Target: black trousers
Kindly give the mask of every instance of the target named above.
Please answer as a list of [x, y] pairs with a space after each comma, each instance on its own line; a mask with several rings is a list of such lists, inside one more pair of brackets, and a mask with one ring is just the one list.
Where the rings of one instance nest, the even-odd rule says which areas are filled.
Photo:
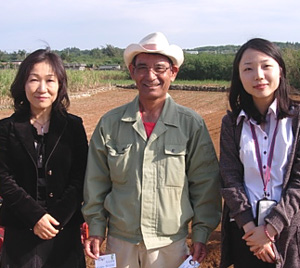
[[264, 262], [253, 255], [246, 243], [241, 237], [245, 234], [243, 229], [239, 229], [236, 223], [234, 221], [230, 223], [230, 235], [232, 243], [231, 248], [232, 255], [234, 262], [234, 268], [275, 268], [275, 264], [272, 264]]
[[33, 231], [22, 229], [22, 230], [9, 227], [6, 227], [5, 232], [3, 248], [0, 264], [0, 268], [84, 268], [86, 267], [83, 247], [81, 243], [80, 230], [79, 225], [72, 227], [66, 227], [54, 238], [50, 240], [43, 240], [34, 235]]

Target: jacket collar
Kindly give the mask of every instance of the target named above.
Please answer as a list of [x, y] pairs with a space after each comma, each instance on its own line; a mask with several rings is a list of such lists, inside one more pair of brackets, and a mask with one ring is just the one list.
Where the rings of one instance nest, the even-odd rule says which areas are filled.
[[[277, 114], [278, 110], [277, 103], [277, 99], [274, 99], [274, 100], [270, 106], [269, 107], [267, 113], [267, 115], [269, 115], [273, 114], [275, 119], [277, 119]], [[245, 120], [250, 120], [253, 124], [257, 124], [255, 120], [249, 117], [244, 110], [241, 110], [237, 118], [236, 123], [238, 125], [242, 119], [243, 118], [245, 118]]]
[[[167, 95], [163, 109], [154, 129], [152, 133], [148, 142], [150, 143], [158, 138], [162, 134], [167, 131], [167, 125], [171, 125], [177, 127], [179, 126], [179, 122], [177, 109], [176, 104], [169, 94]], [[146, 141], [147, 137], [146, 133], [139, 110], [139, 96], [136, 97], [132, 102], [127, 105], [125, 112], [121, 119], [124, 122], [131, 122], [136, 132]]]
[[36, 162], [37, 156], [36, 149], [35, 151], [34, 144], [34, 138], [32, 132], [32, 124], [31, 126], [29, 117], [25, 116], [17, 116], [15, 117], [14, 130], [16, 135], [19, 139], [20, 141], [23, 145], [33, 161]]
[[[37, 156], [36, 151], [34, 145], [34, 138], [32, 132], [32, 125], [30, 124], [30, 120], [28, 116], [16, 116], [15, 122], [14, 126], [16, 135], [24, 146], [33, 161], [36, 162]], [[67, 121], [65, 117], [57, 113], [52, 113], [50, 123], [47, 141], [46, 152], [46, 159], [48, 159], [59, 141], [65, 128], [67, 124]]]
[[67, 121], [66, 117], [58, 113], [52, 113], [50, 123], [48, 135], [47, 139], [46, 154], [46, 159], [48, 160], [59, 141], [67, 125]]
[[[179, 126], [179, 122], [178, 113], [177, 109], [176, 104], [172, 98], [168, 93], [167, 95], [163, 109], [161, 114], [159, 118], [159, 122], [160, 121], [167, 125], [171, 125], [177, 127]], [[128, 105], [127, 106], [126, 110], [121, 120], [125, 122], [135, 122], [141, 119], [139, 112], [139, 96], [137, 95], [133, 101]]]

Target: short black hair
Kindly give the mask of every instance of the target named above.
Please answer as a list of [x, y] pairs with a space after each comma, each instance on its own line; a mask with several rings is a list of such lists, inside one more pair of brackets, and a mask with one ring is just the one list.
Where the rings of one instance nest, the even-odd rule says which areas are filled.
[[35, 64], [42, 62], [46, 62], [50, 64], [53, 70], [57, 77], [59, 85], [58, 94], [57, 98], [52, 105], [52, 110], [61, 112], [63, 114], [65, 113], [70, 104], [67, 89], [67, 76], [62, 59], [55, 53], [50, 50], [50, 47], [45, 49], [40, 49], [33, 52], [27, 56], [20, 66], [13, 82], [10, 89], [12, 97], [14, 101], [14, 109], [16, 113], [24, 113], [30, 115], [30, 104], [26, 96], [25, 89], [25, 85], [30, 73], [33, 68]]

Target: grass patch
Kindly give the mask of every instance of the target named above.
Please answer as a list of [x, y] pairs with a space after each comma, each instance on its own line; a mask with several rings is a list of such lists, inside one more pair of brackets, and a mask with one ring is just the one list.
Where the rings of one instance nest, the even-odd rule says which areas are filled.
[[[94, 89], [105, 86], [120, 85], [130, 85], [134, 83], [134, 81], [130, 79], [129, 75], [127, 71], [115, 71], [87, 70], [83, 71], [75, 70], [67, 70], [68, 82], [68, 87], [70, 92], [74, 92], [83, 91], [89, 89]], [[9, 97], [9, 93], [10, 87], [17, 72], [17, 70], [5, 70], [1, 69], [0, 72], [0, 97]], [[229, 81], [214, 81], [210, 80], [198, 81], [175, 80], [173, 84], [178, 85], [212, 86], [229, 87]]]
[[17, 71], [12, 69], [8, 69], [6, 70], [0, 70], [0, 98], [5, 97], [10, 95], [10, 87], [15, 77]]
[[214, 80], [179, 80], [175, 80], [172, 84], [176, 85], [180, 85], [197, 86], [203, 86], [220, 87], [229, 87], [231, 82], [223, 80], [218, 81]]
[[71, 70], [67, 70], [69, 89], [71, 92], [82, 91], [86, 89], [90, 89], [97, 88], [102, 86], [109, 85], [113, 84], [120, 80], [122, 81], [128, 79], [128, 74], [127, 72], [119, 71], [97, 71], [89, 70], [83, 71]]

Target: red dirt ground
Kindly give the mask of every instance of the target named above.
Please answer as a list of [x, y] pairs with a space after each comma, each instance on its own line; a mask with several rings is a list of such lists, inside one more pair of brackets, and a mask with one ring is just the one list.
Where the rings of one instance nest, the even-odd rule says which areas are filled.
[[[100, 117], [106, 112], [111, 109], [131, 101], [137, 94], [137, 90], [113, 88], [103, 88], [90, 92], [80, 92], [71, 96], [71, 106], [69, 111], [83, 118], [88, 138], [89, 139]], [[176, 102], [180, 104], [191, 108], [200, 114], [204, 119], [206, 123], [215, 147], [217, 154], [219, 154], [219, 139], [221, 120], [225, 113], [227, 108], [227, 97], [226, 93], [216, 92], [185, 91], [177, 90], [173, 90], [169, 92]], [[209, 268], [218, 267], [220, 256], [220, 225], [212, 234], [208, 244], [208, 255], [205, 260], [201, 265], [201, 268]], [[8, 116], [12, 113], [12, 109], [4, 109], [0, 111], [0, 118]], [[89, 268], [93, 267], [90, 260], [87, 260]], [[190, 241], [188, 238], [188, 244]]]

